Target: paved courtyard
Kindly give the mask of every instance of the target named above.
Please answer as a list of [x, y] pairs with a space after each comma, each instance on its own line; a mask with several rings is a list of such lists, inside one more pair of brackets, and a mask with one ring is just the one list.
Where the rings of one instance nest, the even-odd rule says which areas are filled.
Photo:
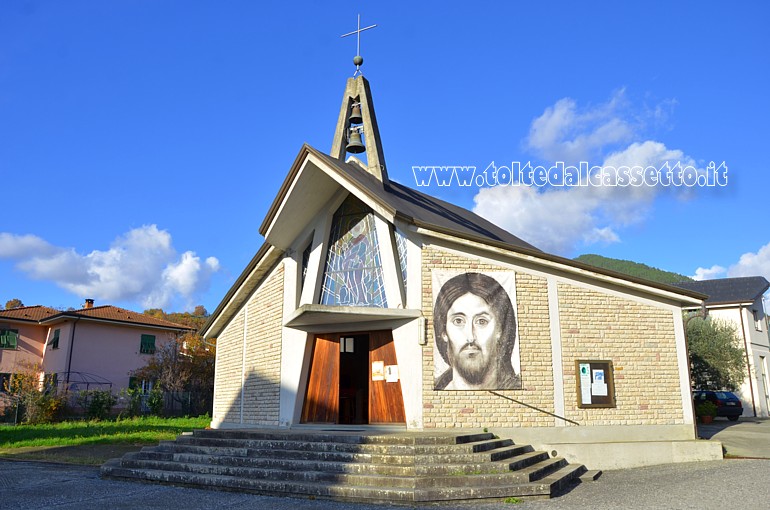
[[[605, 472], [598, 482], [581, 484], [562, 496], [550, 500], [527, 501], [514, 505], [504, 502], [464, 505], [441, 505], [446, 509], [540, 509], [544, 510], [589, 509], [719, 509], [735, 507], [765, 508], [770, 500], [770, 420], [742, 420], [737, 423], [717, 420], [713, 425], [700, 428], [700, 436], [723, 440], [727, 454], [764, 459], [729, 459], [720, 461], [667, 465]], [[292, 498], [282, 498], [100, 479], [98, 468], [41, 463], [0, 460], [0, 509], [90, 509], [182, 509], [189, 510], [217, 508], [287, 510], [372, 510], [381, 506]]]

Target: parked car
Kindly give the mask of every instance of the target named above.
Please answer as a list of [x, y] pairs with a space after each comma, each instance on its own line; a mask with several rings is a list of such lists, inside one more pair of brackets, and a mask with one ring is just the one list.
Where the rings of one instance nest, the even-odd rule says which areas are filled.
[[739, 398], [731, 392], [727, 391], [694, 390], [693, 395], [694, 401], [696, 406], [704, 401], [709, 400], [717, 406], [717, 416], [726, 417], [732, 421], [737, 421], [743, 412], [742, 404]]

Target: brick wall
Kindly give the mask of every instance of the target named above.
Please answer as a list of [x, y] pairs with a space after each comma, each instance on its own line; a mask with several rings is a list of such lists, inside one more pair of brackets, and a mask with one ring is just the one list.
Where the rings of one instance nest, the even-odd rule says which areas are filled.
[[[561, 283], [558, 288], [564, 386], [565, 416], [583, 425], [678, 424], [684, 423], [680, 392], [673, 312], [665, 307], [657, 307], [597, 291]], [[434, 391], [434, 359], [432, 270], [490, 272], [514, 270], [429, 246], [423, 250], [422, 284], [424, 313], [428, 321], [427, 344], [423, 349], [423, 419], [425, 428], [555, 426], [556, 420], [546, 414], [500, 398], [485, 391]], [[497, 392], [548, 412], [554, 412], [554, 384], [547, 282], [546, 278], [516, 270], [516, 305], [521, 365], [522, 389]], [[613, 361], [617, 408], [578, 410], [575, 367], [575, 359], [609, 360]]]
[[[284, 271], [282, 264], [277, 266], [223, 331], [217, 341], [217, 360], [215, 382], [214, 418], [220, 422], [241, 423], [241, 382], [245, 367], [245, 395], [243, 405], [243, 422], [247, 424], [278, 425], [279, 412], [281, 337]], [[244, 324], [246, 328], [245, 364], [244, 359]]]
[[284, 274], [283, 265], [280, 265], [248, 302], [247, 340], [246, 351], [246, 372], [244, 414], [244, 423], [277, 426], [279, 421], [281, 348], [282, 344], [281, 339], [283, 316], [283, 294]]
[[[672, 311], [651, 306], [599, 292], [561, 283], [558, 287], [564, 378], [565, 410], [566, 416], [584, 425], [665, 424], [680, 424], [684, 422], [679, 381], [679, 374]], [[613, 364], [617, 408], [603, 409], [579, 409], [576, 382], [575, 359], [611, 360]]]
[[240, 422], [240, 395], [242, 371], [242, 356], [244, 315], [242, 310], [232, 320], [217, 339], [217, 346], [215, 380], [215, 400], [213, 408], [213, 417], [216, 420], [236, 423]]
[[[511, 272], [512, 269], [483, 263], [476, 259], [460, 256], [428, 246], [423, 252], [422, 288], [424, 313], [428, 320], [428, 342], [423, 351], [423, 422], [425, 428], [543, 426], [553, 425], [553, 418], [545, 414], [511, 402], [484, 391], [434, 391], [434, 372], [433, 301], [431, 271], [435, 270], [463, 272], [468, 271], [487, 273], [499, 271]], [[516, 316], [518, 327], [521, 367], [522, 389], [497, 392], [553, 413], [553, 385], [548, 307], [547, 283], [544, 278], [516, 271]]]

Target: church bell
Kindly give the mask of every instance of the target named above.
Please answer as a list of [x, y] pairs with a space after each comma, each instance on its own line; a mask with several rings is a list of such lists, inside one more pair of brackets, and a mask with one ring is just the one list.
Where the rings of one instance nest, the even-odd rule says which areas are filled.
[[363, 123], [360, 103], [354, 103], [352, 106], [352, 111], [349, 120], [350, 124], [359, 124]]
[[362, 141], [361, 136], [361, 129], [357, 127], [350, 127], [350, 133], [348, 143], [346, 148], [347, 152], [356, 154], [364, 152], [366, 149]]

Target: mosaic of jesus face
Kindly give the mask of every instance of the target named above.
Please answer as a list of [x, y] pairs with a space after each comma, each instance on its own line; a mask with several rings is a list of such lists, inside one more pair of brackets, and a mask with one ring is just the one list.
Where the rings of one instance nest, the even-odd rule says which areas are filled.
[[500, 323], [492, 308], [483, 298], [471, 293], [466, 293], [454, 301], [447, 313], [446, 325], [444, 337], [447, 344], [447, 352], [449, 364], [470, 384], [480, 384], [494, 367], [499, 355], [499, 342], [501, 331]]

